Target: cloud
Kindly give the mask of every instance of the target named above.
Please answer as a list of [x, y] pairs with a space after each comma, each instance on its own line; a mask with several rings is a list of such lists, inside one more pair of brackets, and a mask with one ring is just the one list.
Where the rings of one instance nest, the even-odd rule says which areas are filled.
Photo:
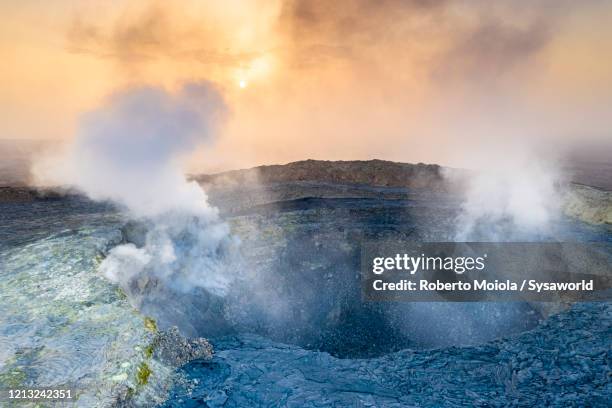
[[[321, 0], [284, 0], [279, 2], [276, 11], [263, 13], [243, 6], [246, 11], [227, 17], [223, 22], [218, 14], [202, 12], [189, 14], [170, 4], [148, 3], [135, 11], [124, 12], [107, 22], [98, 24], [76, 14], [67, 32], [68, 49], [72, 52], [85, 53], [113, 60], [131, 67], [149, 64], [157, 60], [184, 61], [223, 69], [238, 70], [271, 53], [285, 69], [318, 71], [341, 64], [351, 72], [367, 71], [368, 75], [388, 76], [390, 64], [397, 72], [406, 71], [415, 72], [425, 79], [434, 81], [485, 77], [491, 79], [529, 62], [529, 57], [546, 47], [556, 34], [559, 19], [571, 12], [576, 5], [569, 2], [542, 2], [528, 5], [518, 12], [512, 2], [468, 2], [456, 0], [341, 0], [332, 2]], [[276, 2], [260, 2], [272, 5]]]
[[79, 53], [87, 53], [106, 58], [113, 58], [127, 62], [153, 58], [168, 54], [173, 44], [180, 39], [180, 35], [171, 28], [165, 13], [159, 7], [152, 7], [145, 10], [145, 12], [127, 21], [119, 19], [109, 28], [101, 27], [77, 17], [72, 21], [67, 33], [68, 50]]
[[[63, 128], [55, 133], [71, 137], [76, 114], [95, 105], [103, 95], [131, 84], [151, 84], [172, 88], [183, 82], [205, 78], [217, 84], [233, 115], [215, 147], [203, 152], [191, 171], [212, 171], [268, 163], [280, 163], [307, 157], [327, 159], [376, 158], [405, 161], [426, 161], [458, 166], [467, 165], [462, 150], [470, 140], [472, 149], [485, 138], [531, 138], [546, 134], [562, 139], [566, 134], [605, 133], [609, 126], [605, 108], [609, 103], [610, 63], [603, 57], [610, 46], [607, 18], [612, 9], [601, 2], [538, 1], [517, 7], [513, 1], [455, 0], [436, 1], [362, 0], [259, 0], [255, 2], [204, 2], [185, 0], [170, 3], [142, 0], [128, 5], [106, 3], [99, 7], [78, 6], [67, 10], [61, 25], [68, 49], [43, 48], [61, 54], [39, 56], [39, 40], [27, 61], [44, 58], [48, 67], [43, 88], [38, 80], [42, 71], [31, 68], [34, 64], [13, 69], [12, 91], [3, 95], [15, 102], [26, 87], [32, 88], [28, 97], [19, 97], [19, 102], [31, 106], [30, 111], [62, 120]], [[59, 83], [70, 108], [58, 113], [57, 101], [47, 101], [38, 94], [57, 94]], [[22, 86], [18, 80], [26, 70], [32, 71]], [[17, 121], [8, 109], [6, 122]]]
[[488, 22], [473, 29], [454, 45], [452, 49], [441, 58], [438, 68], [434, 71], [437, 79], [452, 78], [464, 80], [469, 79], [475, 79], [480, 82], [498, 77], [518, 66], [528, 64], [530, 58], [547, 45], [551, 35], [547, 25], [542, 23], [534, 23], [525, 28], [520, 28], [509, 26], [499, 23]]
[[177, 91], [172, 93], [160, 87], [135, 87], [115, 93], [102, 106], [82, 116], [77, 134], [67, 153], [59, 158], [52, 157], [50, 162], [43, 160], [33, 169], [43, 184], [65, 184], [75, 186], [94, 199], [116, 201], [138, 216], [150, 216], [179, 209], [193, 211], [208, 211], [205, 194], [198, 186], [185, 180], [182, 172], [181, 161], [201, 144], [211, 141], [217, 134], [220, 122], [225, 115], [226, 106], [215, 86], [209, 82], [186, 83]]
[[199, 16], [203, 19], [187, 17], [178, 12], [176, 7], [151, 2], [137, 11], [122, 14], [113, 20], [104, 24], [96, 24], [90, 19], [77, 15], [72, 19], [66, 35], [69, 52], [88, 54], [107, 59], [132, 67], [161, 59], [180, 61], [184, 60], [197, 63], [229, 67], [237, 66], [255, 57], [258, 52], [246, 52], [232, 48], [228, 38], [224, 38], [223, 30], [217, 29], [206, 21], [209, 16]]
[[493, 6], [483, 2], [468, 2], [445, 0], [417, 1], [396, 1], [342, 0], [334, 2], [320, 1], [285, 0], [278, 20], [281, 33], [288, 38], [295, 67], [310, 67], [317, 61], [323, 64], [334, 59], [364, 64], [371, 68], [371, 64], [418, 65], [438, 80], [452, 71], [461, 73], [461, 79], [465, 79], [465, 75], [492, 77], [527, 61], [528, 57], [545, 47], [554, 34], [554, 25], [560, 14], [567, 13], [571, 6], [567, 3], [553, 3], [545, 2], [525, 7], [526, 11], [519, 13], [513, 12], [514, 5], [501, 2]]
[[380, 2], [365, 0], [343, 0], [335, 2], [320, 1], [286, 0], [282, 5], [279, 17], [279, 30], [287, 42], [288, 52], [294, 61], [294, 65], [298, 67], [308, 66], [318, 58], [323, 62], [333, 59], [349, 59], [355, 62], [372, 55], [371, 51], [377, 49], [382, 53], [390, 51], [396, 55], [413, 51], [414, 42], [422, 38], [427, 32], [415, 32], [419, 29], [431, 30], [428, 23], [422, 24], [423, 19], [433, 21], [444, 13], [445, 0], [429, 1], [403, 1], [389, 0]]

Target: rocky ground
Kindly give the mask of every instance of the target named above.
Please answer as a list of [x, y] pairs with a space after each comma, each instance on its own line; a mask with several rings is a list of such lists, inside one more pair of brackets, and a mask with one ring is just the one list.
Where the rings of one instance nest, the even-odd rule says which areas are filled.
[[[439, 191], [460, 193], [462, 187], [470, 173], [461, 170], [445, 168], [437, 165], [399, 163], [380, 160], [358, 161], [332, 161], [306, 160], [282, 165], [261, 166], [249, 169], [231, 171], [215, 174], [193, 176], [211, 195], [215, 204], [226, 211], [230, 206], [234, 211], [260, 204], [314, 196], [319, 197], [343, 197], [360, 196], [365, 192], [360, 186], [375, 187], [425, 189], [432, 192]], [[562, 208], [567, 215], [592, 224], [612, 224], [612, 192], [606, 189], [609, 185], [607, 176], [591, 171], [575, 172], [580, 175], [579, 180], [587, 183], [590, 179], [598, 188], [582, 184], [570, 183], [562, 187]], [[21, 185], [4, 184], [0, 189], [0, 202], [21, 202], [52, 199], [75, 192], [63, 189], [37, 189]], [[399, 189], [396, 197], [401, 197], [403, 193]], [[240, 200], [235, 200], [236, 194], [241, 194]], [[370, 196], [374, 196], [376, 192], [369, 191]], [[266, 194], [261, 194], [262, 188], [266, 190]], [[247, 194], [252, 190], [257, 191], [253, 194]], [[392, 194], [387, 190], [386, 195]], [[292, 188], [285, 188], [290, 184]]]
[[601, 190], [596, 188], [577, 184], [573, 184], [568, 190], [565, 195], [563, 206], [565, 213], [571, 216], [592, 224], [601, 224], [612, 225], [612, 192]]
[[215, 358], [209, 362], [194, 362], [181, 369], [187, 380], [173, 390], [172, 398], [163, 407], [234, 407], [257, 406], [310, 407], [530, 407], [536, 406], [557, 407], [608, 407], [612, 394], [610, 341], [612, 334], [612, 308], [609, 303], [576, 304], [568, 311], [552, 317], [533, 331], [472, 347], [454, 347], [430, 350], [405, 350], [378, 358], [357, 360], [335, 358], [326, 353], [313, 352], [294, 346], [279, 344], [257, 336], [243, 336], [218, 343]]
[[[605, 406], [611, 395], [610, 345], [612, 316], [609, 303], [582, 303], [549, 318], [528, 304], [453, 305], [364, 305], [359, 298], [357, 268], [360, 240], [383, 238], [434, 241], [452, 240], [452, 227], [461, 197], [447, 184], [439, 167], [381, 162], [306, 162], [197, 178], [242, 242], [244, 262], [239, 281], [224, 301], [212, 299], [202, 292], [159, 299], [153, 296], [144, 311], [133, 310], [128, 299], [95, 271], [104, 252], [119, 242], [134, 240], [124, 222], [114, 209], [70, 194], [49, 195], [22, 188], [1, 190], [0, 235], [1, 305], [5, 312], [0, 319], [0, 384], [18, 385], [74, 380], [83, 391], [81, 406], [146, 406], [162, 401], [174, 381], [168, 406], [473, 406]], [[564, 220], [556, 238], [561, 240], [610, 241], [610, 232], [598, 210], [609, 193], [585, 189], [591, 201], [570, 206], [576, 217], [583, 218], [584, 208], [596, 208], [589, 219], [604, 222], [592, 226], [570, 219]], [[187, 339], [171, 328], [176, 323], [195, 339]], [[307, 177], [311, 168], [318, 168], [315, 181]], [[173, 369], [188, 362], [177, 376]]]
[[194, 179], [203, 184], [222, 185], [227, 185], [231, 183], [244, 184], [255, 182], [262, 184], [303, 181], [314, 181], [322, 183], [347, 184], [361, 184], [376, 187], [398, 187], [440, 189], [446, 184], [443, 174], [444, 170], [441, 166], [421, 163], [415, 164], [402, 163], [380, 160], [358, 161], [337, 161], [305, 160], [282, 165], [275, 165], [261, 166], [249, 169], [239, 170], [210, 175], [195, 176]]
[[[226, 310], [238, 333], [226, 336], [213, 335], [210, 340], [216, 352], [212, 361], [190, 363], [179, 372], [185, 377], [173, 390], [165, 407], [313, 406], [432, 407], [508, 406], [605, 407], [611, 395], [609, 351], [612, 317], [609, 303], [586, 303], [552, 309], [503, 304], [386, 304], [378, 308], [360, 302], [357, 288], [348, 284], [356, 267], [357, 243], [364, 239], [435, 240], [452, 239], [452, 226], [460, 198], [450, 192], [299, 180], [211, 188], [211, 202], [224, 209], [224, 216], [243, 242], [250, 275], [262, 280], [261, 291], [247, 292], [246, 299], [232, 299], [231, 305], [248, 305]], [[559, 231], [559, 240], [609, 240], [607, 229], [569, 220]]]
[[112, 207], [91, 202], [81, 197], [63, 196], [50, 200], [0, 203], [0, 389], [39, 387], [70, 387], [78, 399], [75, 403], [46, 405], [38, 403], [0, 401], [0, 406], [30, 407], [53, 406], [104, 407], [116, 404], [120, 406], [152, 406], [164, 399], [177, 367], [193, 359], [205, 359], [211, 356], [211, 346], [203, 339], [186, 339], [176, 331], [159, 329], [155, 321], [134, 309], [123, 292], [97, 273], [97, 268], [106, 250], [120, 242], [122, 218]]

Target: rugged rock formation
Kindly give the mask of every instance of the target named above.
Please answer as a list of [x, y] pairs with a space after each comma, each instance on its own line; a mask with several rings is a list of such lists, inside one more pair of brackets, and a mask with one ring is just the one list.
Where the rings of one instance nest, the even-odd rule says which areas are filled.
[[564, 212], [571, 217], [577, 218], [585, 222], [593, 224], [612, 224], [612, 192], [606, 191], [583, 185], [575, 184], [571, 184], [565, 195], [563, 205]]
[[[116, 408], [149, 407], [155, 407], [164, 399], [170, 385], [175, 382], [180, 383], [180, 379], [172, 375], [173, 370], [195, 360], [204, 362], [212, 360], [212, 347], [206, 339], [200, 338], [189, 339], [181, 335], [175, 326], [163, 331], [157, 331], [153, 320], [149, 318], [148, 322], [152, 322], [148, 329], [155, 332], [152, 342], [144, 349], [145, 359], [135, 369], [136, 384], [124, 381], [117, 386], [116, 398], [112, 405]], [[154, 375], [160, 376], [163, 380], [157, 379], [149, 380]]]
[[[23, 191], [24, 204], [3, 206], [5, 221], [1, 227], [3, 271], [9, 278], [0, 282], [0, 307], [11, 319], [4, 327], [7, 360], [0, 374], [0, 383], [16, 385], [75, 383], [81, 406], [152, 406], [163, 401], [173, 383], [175, 367], [196, 358], [183, 373], [188, 378], [178, 385], [166, 407], [193, 405], [223, 406], [314, 405], [359, 405], [388, 406], [469, 404], [496, 399], [502, 404], [566, 406], [586, 401], [595, 407], [605, 403], [607, 333], [610, 311], [606, 302], [578, 304], [530, 331], [524, 332], [538, 316], [529, 309], [515, 311], [512, 304], [492, 303], [483, 308], [478, 305], [448, 304], [433, 306], [396, 302], [388, 307], [362, 305], [357, 276], [360, 240], [391, 238], [420, 241], [445, 241], [460, 202], [435, 187], [444, 185], [438, 166], [417, 166], [383, 162], [309, 162], [238, 172], [234, 187], [223, 185], [231, 177], [205, 175], [197, 179], [211, 186], [211, 203], [230, 203], [222, 208], [246, 208], [224, 217], [242, 241], [245, 268], [235, 268], [241, 275], [223, 310], [210, 298], [195, 292], [175, 298], [152, 280], [142, 287], [153, 295], [151, 304], [142, 303], [140, 313], [133, 309], [125, 293], [99, 276], [100, 253], [122, 241], [138, 244], [143, 234], [139, 223], [126, 224], [112, 209], [83, 200], [62, 199], [39, 205], [36, 191]], [[177, 321], [207, 337], [226, 317], [238, 334], [256, 332], [265, 337], [229, 337], [225, 342], [212, 340], [217, 354], [210, 362], [211, 346], [204, 339], [189, 340], [173, 330], [158, 332], [157, 327], [164, 329], [163, 320], [146, 311], [162, 304], [164, 316], [189, 316], [193, 319]], [[22, 197], [19, 189], [6, 189], [6, 197]], [[242, 290], [241, 283], [257, 282], [252, 292]], [[586, 189], [596, 202], [604, 195]], [[469, 374], [458, 386], [456, 373]], [[602, 230], [574, 224], [590, 233]], [[507, 333], [517, 333], [499, 340], [491, 340]]]
[[358, 161], [335, 161], [305, 160], [282, 165], [261, 166], [249, 169], [239, 170], [210, 175], [201, 175], [194, 178], [199, 182], [205, 184], [226, 183], [230, 181], [238, 183], [246, 183], [257, 181], [263, 184], [284, 182], [307, 181], [312, 181], [343, 184], [363, 184], [371, 186], [392, 187], [427, 188], [442, 189], [446, 184], [442, 172], [443, 168], [438, 165], [420, 163], [416, 164], [400, 163], [380, 160]]
[[67, 194], [67, 192], [56, 189], [39, 189], [22, 186], [0, 186], [0, 203], [23, 202], [28, 202], [40, 200], [48, 200], [57, 199]]
[[[282, 165], [263, 166], [208, 175], [199, 175], [194, 177], [210, 194], [212, 203], [228, 211], [240, 211], [248, 207], [274, 202], [301, 199], [309, 197], [328, 198], [373, 197], [382, 194], [391, 199], [405, 199], [407, 193], [405, 189], [420, 189], [434, 191], [461, 191], [463, 184], [470, 174], [464, 170], [446, 168], [436, 165], [399, 163], [381, 160], [359, 161], [330, 161], [306, 160]], [[592, 224], [612, 224], [612, 192], [576, 183], [568, 183], [563, 199], [562, 208], [567, 215]], [[373, 191], [365, 187], [391, 187], [399, 190]]]
[[[580, 406], [609, 407], [609, 325], [612, 306], [605, 302], [575, 304], [570, 310], [553, 317], [534, 330], [481, 345], [427, 350], [406, 350], [373, 359], [337, 359], [326, 353], [319, 353], [272, 342], [266, 339], [247, 336], [217, 349], [216, 362], [193, 362], [182, 371], [198, 382], [175, 391], [164, 407], [205, 406], [239, 407], [250, 406], [340, 406], [405, 407], [538, 406], [559, 407]], [[429, 326], [430, 322], [424, 321], [422, 326]]]
[[77, 193], [63, 188], [36, 188], [21, 186], [5, 186], [0, 188], [0, 203], [21, 203], [35, 201], [56, 200], [68, 195], [74, 195]]
[[170, 329], [158, 333], [151, 345], [153, 358], [154, 358], [165, 364], [176, 367], [181, 366], [192, 360], [199, 359], [209, 360], [212, 358], [213, 350], [209, 342], [203, 338], [197, 338], [189, 339], [181, 335], [176, 327], [171, 327]]
[[[321, 198], [375, 198], [406, 199], [410, 190], [430, 191], [432, 193], [459, 189], [466, 172], [459, 170], [453, 170], [436, 165], [399, 163], [379, 160], [359, 161], [330, 161], [307, 160], [282, 165], [264, 166], [209, 175], [193, 176], [194, 180], [198, 181], [209, 194], [211, 203], [227, 213], [236, 213], [250, 207], [272, 203], [316, 197]], [[452, 178], [446, 177], [452, 174]]]
[[[282, 165], [270, 165], [206, 175], [198, 175], [191, 177], [201, 184], [210, 193], [212, 203], [228, 211], [239, 211], [247, 207], [274, 202], [299, 199], [309, 197], [333, 198], [364, 197], [363, 186], [372, 187], [388, 187], [402, 189], [421, 189], [433, 191], [460, 191], [462, 185], [470, 174], [464, 170], [446, 168], [433, 164], [416, 164], [402, 163], [380, 160], [356, 161], [337, 161], [305, 160]], [[592, 224], [612, 224], [612, 192], [579, 184], [569, 183], [562, 207], [567, 215]], [[25, 202], [55, 199], [75, 192], [63, 189], [35, 189], [28, 186], [0, 186], [0, 203], [9, 202]], [[406, 194], [406, 190], [388, 191], [383, 192], [389, 198], [403, 199]], [[286, 184], [291, 184], [291, 188], [286, 188]], [[235, 200], [237, 194], [241, 200]], [[378, 193], [370, 191], [370, 195]]]

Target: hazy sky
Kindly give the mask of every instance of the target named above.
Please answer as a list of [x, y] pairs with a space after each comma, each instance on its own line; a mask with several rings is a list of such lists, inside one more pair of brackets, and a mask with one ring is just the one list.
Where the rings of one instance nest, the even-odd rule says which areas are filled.
[[403, 0], [223, 1], [128, 1], [0, 1], [0, 60], [0, 138], [69, 140], [74, 136], [80, 115], [100, 105], [111, 93], [138, 85], [157, 85], [176, 90], [184, 81], [213, 81], [225, 99], [230, 112], [218, 136], [194, 156], [191, 167], [208, 171], [310, 158], [329, 159], [356, 159], [379, 158], [412, 162], [421, 161], [463, 166], [469, 164], [470, 152], [488, 144], [502, 149], [507, 142], [529, 140], [557, 144], [570, 140], [610, 140], [612, 116], [612, 2], [555, 0], [532, 2], [500, 1]]

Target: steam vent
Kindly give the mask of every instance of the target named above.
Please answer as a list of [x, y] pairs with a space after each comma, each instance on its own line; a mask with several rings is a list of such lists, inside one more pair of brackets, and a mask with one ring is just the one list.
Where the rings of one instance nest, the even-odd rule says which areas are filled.
[[[543, 401], [562, 406], [588, 392], [603, 404], [607, 397], [607, 354], [610, 332], [608, 303], [536, 302], [363, 302], [361, 290], [360, 243], [366, 240], [452, 241], [462, 198], [438, 166], [382, 162], [326, 162], [308, 161], [194, 178], [205, 189], [233, 238], [214, 247], [216, 264], [202, 263], [188, 252], [213, 248], [201, 243], [198, 232], [213, 221], [191, 221], [200, 227], [172, 235], [175, 256], [183, 261], [177, 271], [158, 265], [141, 266], [130, 276], [113, 284], [99, 273], [128, 258], [121, 252], [147, 248], [161, 233], [150, 219], [128, 220], [113, 205], [92, 202], [76, 194], [13, 189], [3, 196], [2, 306], [11, 318], [2, 321], [5, 360], [1, 379], [5, 384], [71, 382], [83, 388], [80, 401], [125, 406], [154, 403], [165, 407], [192, 406], [269, 406], [281, 401], [288, 406], [371, 404], [375, 406], [445, 405], [464, 399], [467, 391], [475, 401], [493, 398], [506, 404]], [[553, 236], [517, 236], [517, 240], [611, 241], [608, 227], [563, 216]], [[195, 261], [199, 268], [222, 268], [226, 280], [199, 281], [197, 276], [185, 275]], [[93, 383], [107, 391], [102, 394], [88, 392]], [[26, 222], [31, 213], [39, 214], [36, 223]], [[436, 390], [432, 393], [414, 392], [424, 388]], [[40, 316], [40, 310], [54, 311], [50, 315]], [[570, 347], [572, 355], [557, 351]], [[32, 299], [23, 307], [23, 296]], [[100, 322], [113, 322], [103, 329]], [[580, 193], [572, 190], [572, 201]]]

